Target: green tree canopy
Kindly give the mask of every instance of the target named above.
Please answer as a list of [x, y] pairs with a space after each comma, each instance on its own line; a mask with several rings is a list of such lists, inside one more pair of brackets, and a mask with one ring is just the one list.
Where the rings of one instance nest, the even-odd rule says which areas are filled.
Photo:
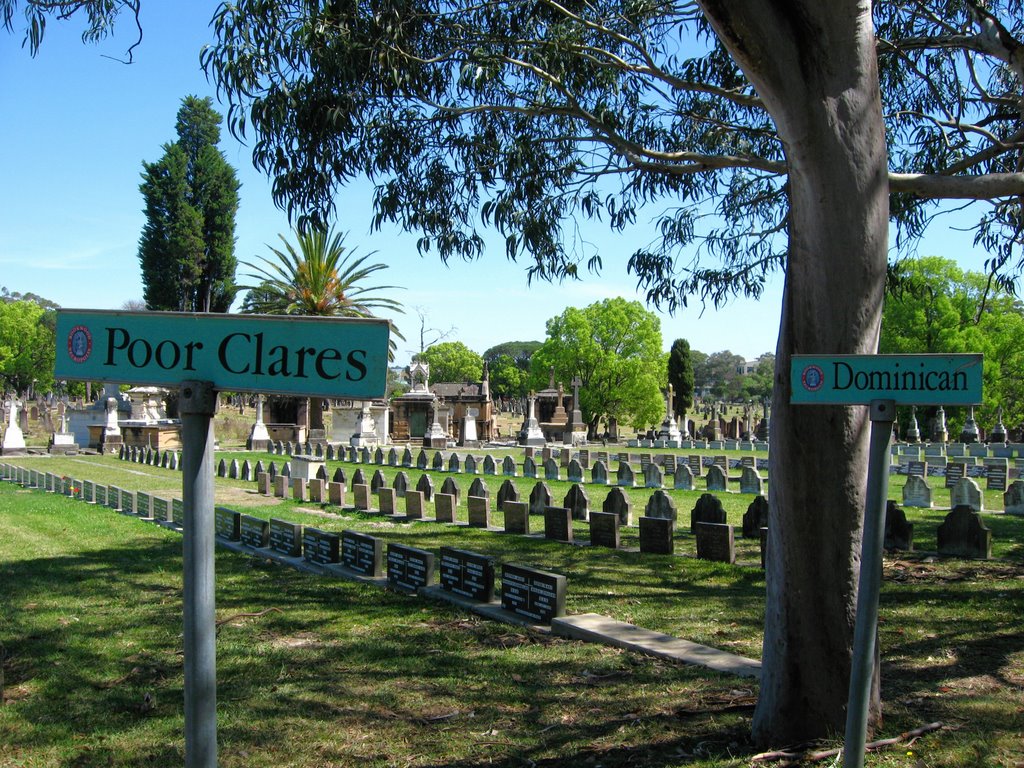
[[56, 348], [55, 335], [55, 314], [31, 300], [0, 300], [0, 377], [5, 391], [24, 392], [36, 381], [35, 390], [46, 391], [54, 387], [53, 374]]
[[508, 398], [525, 397], [529, 387], [530, 362], [533, 354], [542, 344], [538, 341], [509, 341], [494, 346], [483, 352], [483, 360], [488, 363], [490, 372], [491, 391], [495, 396]]
[[[994, 424], [999, 406], [1004, 410], [1004, 424], [1017, 427], [1024, 426], [1024, 405], [1021, 373], [1024, 369], [1024, 303], [1001, 288], [984, 274], [961, 270], [954, 261], [939, 257], [925, 257], [900, 263], [894, 270], [894, 290], [886, 297], [879, 350], [888, 353], [957, 353], [980, 352], [985, 355], [983, 386], [984, 405], [977, 416], [983, 426]], [[951, 412], [951, 423], [964, 418]]]
[[580, 407], [592, 438], [596, 436], [598, 425], [602, 419], [630, 423], [639, 428], [646, 428], [661, 421], [664, 414], [662, 389], [665, 385], [666, 358], [662, 350], [660, 319], [637, 302], [614, 297], [582, 308], [568, 308], [560, 315], [547, 321], [547, 339], [532, 356], [531, 375], [535, 388], [547, 387], [550, 369], [566, 387], [577, 376], [581, 382]]
[[221, 116], [213, 109], [211, 99], [189, 96], [184, 99], [177, 116], [178, 142], [165, 145], [163, 158], [154, 163], [144, 163], [143, 183], [139, 186], [144, 198], [146, 219], [139, 245], [139, 256], [147, 308], [154, 310], [225, 312], [229, 310], [237, 290], [234, 280], [236, 266], [234, 234], [239, 185], [234, 171], [216, 146], [219, 141]]
[[440, 342], [413, 356], [413, 360], [427, 363], [430, 367], [430, 381], [458, 383], [463, 382], [480, 382], [483, 374], [483, 358], [477, 353], [468, 348], [463, 342]]

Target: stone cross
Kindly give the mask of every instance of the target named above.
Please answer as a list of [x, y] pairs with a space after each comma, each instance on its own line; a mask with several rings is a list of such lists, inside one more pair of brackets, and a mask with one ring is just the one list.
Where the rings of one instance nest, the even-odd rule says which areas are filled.
[[667, 413], [669, 417], [674, 416], [673, 405], [674, 397], [674, 393], [673, 386], [669, 382], [667, 390]]
[[582, 382], [578, 376], [575, 376], [570, 383], [573, 389], [573, 410], [579, 410], [579, 390], [582, 385]]

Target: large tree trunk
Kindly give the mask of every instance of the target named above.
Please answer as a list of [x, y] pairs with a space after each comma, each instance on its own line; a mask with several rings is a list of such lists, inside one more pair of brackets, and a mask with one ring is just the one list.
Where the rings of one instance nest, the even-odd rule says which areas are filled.
[[[868, 422], [864, 407], [789, 406], [791, 354], [871, 353], [876, 351], [885, 279], [888, 215], [887, 161], [869, 2], [802, 0], [780, 3], [765, 0], [701, 0], [709, 18], [758, 91], [777, 124], [789, 166], [789, 252], [777, 355], [770, 451], [770, 510], [765, 627], [760, 696], [754, 718], [754, 737], [761, 744], [784, 744], [843, 731], [850, 668], [866, 478]], [[878, 723], [880, 711], [876, 673], [871, 722]]]

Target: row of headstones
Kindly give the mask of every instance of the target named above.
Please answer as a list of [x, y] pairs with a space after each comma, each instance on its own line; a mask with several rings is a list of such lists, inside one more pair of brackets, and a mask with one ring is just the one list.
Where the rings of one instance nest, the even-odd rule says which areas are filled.
[[[507, 477], [496, 495], [496, 507], [504, 513], [504, 532], [526, 535], [531, 533], [530, 516], [542, 516], [545, 538], [573, 542], [573, 519], [590, 523], [590, 545], [620, 548], [620, 527], [632, 525], [631, 503], [623, 490], [617, 487], [611, 489], [602, 503], [601, 512], [591, 511], [589, 497], [581, 485], [573, 484], [565, 496], [561, 507], [555, 506], [551, 492], [544, 481], [536, 482], [527, 501], [522, 501], [519, 488]], [[352, 507], [361, 512], [376, 512], [409, 520], [427, 520], [428, 503], [433, 502], [435, 522], [454, 523], [462, 491], [452, 477], [447, 477], [436, 492], [430, 475], [422, 475], [414, 489], [410, 488], [406, 474], [399, 471], [391, 487], [387, 487], [382, 471], [377, 470], [368, 484], [361, 469], [356, 468], [351, 481]], [[734, 533], [720, 499], [706, 492], [700, 497], [691, 513], [690, 531], [697, 536], [698, 557], [735, 563]], [[264, 495], [345, 507], [348, 490], [344, 471], [339, 467], [332, 481], [317, 478], [309, 479], [264, 473], [258, 476], [258, 489]], [[670, 554], [675, 550], [673, 536], [678, 515], [674, 500], [663, 490], [656, 490], [649, 498], [638, 522], [641, 553]], [[469, 527], [492, 529], [490, 491], [479, 477], [470, 486], [466, 501]], [[742, 519], [744, 537], [758, 538], [760, 529], [767, 526], [767, 500], [758, 495]], [[404, 499], [404, 513], [399, 512], [398, 499]]]
[[58, 494], [137, 516], [143, 519], [182, 526], [184, 522], [184, 507], [181, 499], [160, 497], [144, 491], [129, 491], [113, 485], [102, 485], [91, 481], [0, 463], [0, 478], [17, 483], [24, 487]]
[[[577, 459], [571, 459], [564, 477], [558, 464], [551, 457], [544, 461], [541, 473], [533, 459], [528, 457], [524, 460], [522, 476], [527, 478], [584, 483], [606, 486], [612, 484], [621, 487], [641, 487], [656, 489], [668, 487], [677, 490], [696, 490], [694, 468], [701, 468], [701, 456], [691, 456], [691, 462], [671, 466], [671, 474], [656, 462], [642, 463], [639, 478], [630, 463], [620, 462], [614, 478], [610, 478], [606, 463], [599, 459], [590, 467], [590, 476], [588, 481], [582, 466]], [[704, 477], [706, 490], [729, 492], [728, 458], [715, 456]], [[438, 451], [430, 467], [434, 472], [463, 473], [463, 465], [467, 474], [479, 474], [477, 460], [473, 455], [467, 456], [464, 466], [461, 457], [453, 453], [448, 463]], [[763, 493], [764, 481], [753, 464], [753, 457], [749, 457], [750, 463], [740, 463], [739, 492], [755, 494]], [[502, 462], [500, 476], [511, 477], [521, 476], [513, 458], [507, 455]], [[484, 476], [499, 476], [498, 464], [492, 456], [486, 456], [480, 463]], [[415, 466], [422, 471], [428, 468], [425, 452], [421, 452], [420, 459]], [[410, 467], [405, 463], [387, 465]]]
[[[979, 485], [973, 478], [961, 477], [951, 486], [947, 484], [950, 489], [950, 507], [966, 506], [977, 512], [984, 511], [984, 496]], [[931, 488], [921, 476], [909, 475], [902, 491], [903, 506], [923, 508], [931, 508], [933, 505]], [[1003, 509], [1009, 515], [1024, 515], [1024, 480], [1015, 480], [1007, 489], [1004, 483], [994, 486], [989, 486], [986, 490], [1003, 490]]]
[[[386, 566], [387, 586], [404, 591], [414, 592], [435, 584], [435, 553], [390, 542], [384, 559], [382, 539], [351, 531], [334, 533], [282, 520], [267, 521], [219, 506], [215, 510], [215, 532], [217, 537], [258, 549], [269, 550], [285, 556], [300, 557], [309, 562], [324, 566], [337, 565], [359, 576], [382, 577]], [[132, 492], [119, 488], [0, 463], [0, 478], [28, 487], [58, 493], [158, 523], [182, 525], [185, 520], [181, 499], [165, 499], [142, 491]], [[519, 565], [506, 564], [502, 568], [501, 609], [542, 624], [565, 614], [566, 577]], [[443, 546], [440, 561], [440, 587], [472, 601], [490, 603], [494, 601], [495, 563], [494, 558]]]
[[[158, 522], [180, 526], [184, 525], [184, 511], [181, 499], [167, 499], [140, 491], [136, 492], [0, 462], [0, 479], [31, 488], [57, 493]], [[543, 501], [544, 531], [547, 538], [572, 541], [572, 518], [581, 508], [579, 496], [586, 494], [577, 486], [570, 490], [561, 508], [550, 506], [550, 492], [539, 482], [531, 493], [530, 503], [518, 502], [518, 490], [511, 486], [505, 490], [509, 498], [497, 501], [505, 513], [505, 532], [529, 534], [531, 517]], [[937, 532], [937, 548], [940, 555], [988, 559], [991, 555], [991, 531], [984, 524], [978, 511], [963, 503], [947, 514]], [[711, 494], [702, 494], [690, 514], [690, 530], [697, 538], [697, 557], [734, 563], [733, 527], [725, 523], [727, 517], [719, 499]], [[640, 520], [640, 551], [670, 555], [674, 550], [673, 532], [677, 515], [673, 501], [662, 490], [652, 495]], [[628, 498], [618, 489], [611, 489], [600, 513], [587, 513], [591, 524], [591, 545], [617, 547], [619, 527], [630, 518]], [[885, 525], [885, 548], [913, 550], [913, 528], [900, 508], [892, 500], [888, 502]], [[763, 496], [755, 497], [743, 517], [742, 534], [744, 538], [760, 537], [763, 567], [769, 507]], [[469, 525], [490, 528], [488, 496], [468, 496]], [[457, 496], [449, 493], [434, 494], [436, 521], [454, 523]], [[425, 499], [422, 491], [406, 492], [406, 518], [423, 517]], [[356, 509], [371, 512], [369, 485], [355, 484], [353, 490]], [[395, 514], [395, 490], [382, 488], [378, 492], [379, 512]], [[345, 506], [345, 486], [342, 482], [327, 483], [330, 505]], [[310, 501], [323, 501], [323, 480], [317, 479], [307, 484]], [[290, 484], [295, 497], [304, 498], [307, 491], [306, 482], [296, 477]], [[269, 483], [269, 474], [261, 473], [259, 481], [263, 491]], [[274, 491], [283, 496], [284, 476], [280, 476]]]
[[891, 449], [893, 455], [906, 457], [913, 456], [917, 458], [926, 457], [930, 458], [953, 457], [960, 458], [967, 457], [980, 458], [984, 459], [990, 456], [1006, 458], [1012, 458], [1016, 455], [1024, 458], [1024, 444], [995, 444], [973, 443], [969, 444], [959, 443], [918, 445], [894, 444]]
[[914, 476], [924, 478], [930, 475], [944, 477], [944, 484], [945, 488], [952, 488], [962, 477], [985, 478], [987, 490], [1006, 491], [1009, 474], [1008, 459], [988, 459], [981, 465], [971, 465], [965, 462], [955, 461], [935, 468], [925, 461], [911, 461], [901, 468], [908, 477]]
[[[989, 559], [991, 555], [992, 539], [991, 530], [984, 524], [978, 511], [965, 504], [955, 505], [937, 528], [937, 550], [940, 555], [978, 559]], [[894, 501], [888, 500], [885, 521], [884, 548], [894, 550], [913, 551], [913, 524], [908, 522], [902, 509]]]
[[148, 447], [128, 446], [122, 445], [118, 455], [121, 460], [174, 470], [182, 470], [180, 455], [177, 451], [169, 450], [162, 451]]
[[[226, 541], [234, 542], [258, 553], [265, 552], [284, 558], [298, 558], [332, 572], [372, 579], [386, 578], [387, 585], [396, 590], [413, 593], [436, 585], [466, 600], [487, 604], [494, 602], [495, 592], [496, 560], [491, 557], [451, 547], [441, 547], [439, 564], [434, 552], [392, 542], [386, 544], [381, 538], [349, 530], [337, 533], [274, 518], [266, 520], [219, 507], [216, 511], [216, 536]], [[500, 604], [502, 609], [540, 624], [550, 623], [552, 619], [565, 615], [566, 577], [521, 565], [503, 564], [501, 574]]]
[[[519, 465], [512, 456], [506, 456], [501, 461], [490, 455], [480, 458], [472, 454], [461, 455], [453, 451], [447, 459], [437, 450], [432, 459], [424, 448], [415, 455], [407, 445], [400, 455], [397, 447], [391, 447], [386, 454], [381, 446], [373, 450], [369, 448], [340, 447], [336, 450], [331, 444], [304, 445], [278, 442], [272, 445], [271, 454], [308, 457], [329, 461], [396, 466], [456, 473], [517, 475]], [[695, 476], [700, 476], [704, 465], [719, 464], [727, 473], [731, 467], [748, 466], [756, 470], [767, 468], [767, 460], [748, 455], [732, 462], [726, 456], [704, 457], [694, 454], [688, 455], [685, 462], [678, 461], [681, 457], [671, 454], [633, 454], [626, 452], [614, 453], [581, 449], [574, 454], [568, 449], [543, 448], [538, 455], [534, 447], [526, 447], [523, 458], [524, 474], [557, 459], [554, 465], [579, 474], [590, 468], [592, 460], [601, 461], [607, 468], [613, 460], [626, 464], [639, 463], [642, 472], [649, 464], [658, 464], [665, 474], [674, 474], [678, 465], [686, 463]]]

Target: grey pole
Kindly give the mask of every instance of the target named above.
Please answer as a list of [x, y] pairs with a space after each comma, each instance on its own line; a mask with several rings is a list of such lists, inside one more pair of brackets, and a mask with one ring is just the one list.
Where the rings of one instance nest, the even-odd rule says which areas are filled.
[[215, 768], [217, 764], [216, 715], [215, 590], [214, 557], [215, 542], [214, 509], [214, 435], [212, 420], [216, 404], [216, 392], [210, 382], [183, 381], [180, 390], [179, 408], [182, 424], [182, 448], [184, 525], [183, 581], [185, 762], [186, 768]]
[[868, 711], [871, 696], [884, 540], [884, 517], [888, 495], [889, 448], [896, 411], [895, 400], [874, 400], [869, 405], [871, 425], [867, 487], [867, 499], [862, 540], [860, 572], [851, 674], [849, 688], [844, 753], [844, 768], [863, 768]]

